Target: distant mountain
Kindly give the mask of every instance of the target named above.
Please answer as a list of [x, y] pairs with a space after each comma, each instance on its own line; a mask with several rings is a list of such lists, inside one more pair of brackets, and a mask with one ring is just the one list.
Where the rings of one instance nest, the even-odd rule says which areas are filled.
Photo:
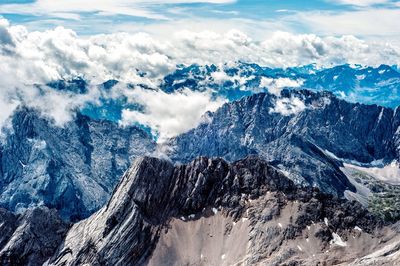
[[197, 65], [187, 66], [182, 66], [173, 73], [165, 77], [161, 86], [164, 91], [170, 92], [186, 88], [190, 88], [194, 90], [205, 90], [212, 89], [216, 95], [223, 96], [233, 100], [239, 99], [242, 96], [277, 88], [297, 88], [308, 89], [316, 91], [331, 91], [336, 95], [349, 101], [370, 104], [375, 104], [394, 108], [400, 105], [400, 74], [396, 67], [391, 67], [386, 65], [382, 65], [378, 67], [368, 67], [344, 65], [323, 69], [319, 69], [312, 65], [284, 69], [263, 67], [256, 64], [240, 63], [233, 65], [226, 65], [219, 67], [214, 65], [208, 66], [201, 66]]
[[[121, 119], [122, 110], [127, 108], [135, 110], [141, 110], [140, 104], [128, 102], [126, 96], [116, 93], [118, 86], [123, 86], [133, 90], [137, 86], [147, 89], [160, 90], [171, 93], [185, 89], [197, 91], [211, 91], [214, 97], [221, 97], [230, 101], [238, 100], [243, 97], [262, 92], [278, 93], [282, 89], [286, 88], [299, 89], [308, 89], [314, 91], [329, 91], [338, 97], [354, 103], [375, 104], [386, 107], [395, 108], [400, 105], [400, 73], [395, 66], [382, 65], [378, 67], [365, 67], [357, 65], [342, 65], [329, 68], [318, 69], [315, 65], [287, 68], [287, 69], [263, 67], [256, 64], [238, 62], [234, 64], [227, 64], [219, 66], [213, 65], [193, 65], [189, 66], [179, 65], [176, 70], [160, 80], [154, 80], [154, 84], [160, 84], [156, 87], [152, 87], [142, 84], [127, 84], [114, 80], [109, 80], [97, 86], [101, 95], [98, 103], [88, 103], [82, 110], [82, 113], [96, 119], [106, 119], [112, 121], [117, 121]], [[54, 81], [47, 84], [50, 88], [61, 91], [79, 94], [88, 93], [90, 83], [80, 76], [74, 79]]]
[[[13, 211], [22, 211], [27, 208], [43, 205], [60, 210], [62, 218], [77, 220], [86, 217], [101, 207], [108, 198], [120, 175], [126, 170], [131, 160], [139, 156], [150, 154], [156, 149], [155, 136], [151, 136], [151, 130], [140, 124], [125, 128], [118, 125], [122, 110], [127, 108], [144, 111], [141, 105], [128, 100], [124, 94], [118, 93], [120, 86], [133, 90], [139, 86], [146, 89], [161, 90], [170, 93], [187, 88], [198, 91], [211, 91], [215, 97], [225, 97], [231, 102], [213, 114], [206, 114], [201, 125], [196, 129], [177, 137], [171, 142], [173, 150], [168, 153], [174, 161], [188, 162], [200, 155], [221, 156], [228, 160], [236, 160], [252, 154], [257, 154], [288, 173], [291, 178], [299, 183], [319, 187], [324, 191], [338, 195], [357, 193], [357, 183], [343, 171], [342, 159], [368, 165], [372, 163], [388, 164], [399, 157], [400, 134], [396, 133], [399, 117], [397, 110], [371, 105], [344, 102], [336, 97], [344, 97], [348, 100], [371, 101], [391, 106], [397, 104], [399, 77], [398, 69], [383, 65], [377, 68], [345, 65], [321, 70], [312, 65], [297, 68], [275, 69], [240, 62], [232, 65], [182, 66], [162, 80], [159, 88], [149, 88], [142, 84], [123, 84], [116, 80], [110, 80], [98, 85], [100, 99], [94, 103], [87, 103], [77, 114], [73, 121], [61, 128], [31, 109], [21, 108], [13, 115], [11, 128], [4, 131], [6, 136], [0, 145], [0, 206]], [[53, 81], [47, 84], [52, 89], [74, 94], [87, 94], [92, 85], [81, 77], [70, 80]], [[350, 95], [364, 95], [363, 93], [374, 96], [365, 100], [355, 99]], [[329, 90], [333, 93], [304, 91], [303, 87], [319, 90]]]
[[5, 133], [6, 137], [0, 144], [0, 205], [10, 210], [20, 212], [27, 208], [44, 205], [59, 210], [62, 217], [66, 219], [76, 220], [86, 217], [101, 207], [108, 199], [119, 178], [128, 167], [132, 160], [139, 156], [152, 153], [156, 145], [151, 136], [137, 127], [121, 127], [114, 122], [94, 120], [77, 112], [75, 119], [62, 127], [55, 126], [48, 118], [44, 118], [37, 111], [21, 107], [13, 116], [11, 128], [7, 128]]
[[175, 161], [186, 163], [199, 156], [222, 157], [230, 161], [238, 160], [249, 155], [256, 155], [260, 156], [287, 173], [294, 180], [299, 183], [318, 187], [325, 192], [341, 195], [347, 190], [355, 192], [355, 187], [340, 169], [343, 161], [352, 162], [359, 164], [373, 164], [379, 161], [382, 165], [399, 159], [399, 134], [397, 130], [400, 124], [400, 113], [392, 109], [371, 105], [355, 104], [339, 99], [329, 92], [312, 92], [305, 90], [283, 90], [280, 96], [263, 93], [253, 95], [231, 103], [226, 104], [214, 113], [205, 114], [204, 122], [196, 128], [173, 139], [167, 144], [169, 156]]
[[[391, 265], [400, 259], [398, 247], [400, 241], [397, 227], [384, 224], [356, 203], [347, 202], [322, 193], [312, 188], [299, 188], [282, 173], [262, 160], [252, 157], [229, 164], [221, 159], [198, 158], [186, 165], [175, 166], [167, 161], [146, 157], [136, 160], [122, 178], [108, 203], [96, 213], [71, 227], [66, 234], [60, 233], [64, 240], [53, 243], [60, 243], [54, 255], [47, 255], [46, 265], [234, 265], [238, 264], [253, 265], [307, 265], [320, 264], [373, 265], [378, 262], [382, 264]], [[17, 238], [4, 238], [8, 246], [13, 246], [15, 250], [30, 250], [28, 242], [17, 242]], [[10, 253], [0, 251], [0, 257], [3, 262], [10, 258]], [[47, 241], [39, 243], [39, 247], [46, 245]], [[23, 220], [29, 225], [33, 220]], [[4, 224], [9, 227], [8, 219]]]

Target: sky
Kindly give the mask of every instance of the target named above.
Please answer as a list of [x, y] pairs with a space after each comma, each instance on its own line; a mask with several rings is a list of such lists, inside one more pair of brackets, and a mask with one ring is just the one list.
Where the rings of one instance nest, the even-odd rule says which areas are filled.
[[44, 30], [60, 26], [71, 29], [81, 35], [90, 35], [102, 33], [129, 32], [146, 32], [167, 38], [173, 32], [180, 30], [192, 30], [196, 31], [209, 30], [221, 33], [233, 28], [243, 31], [254, 39], [263, 40], [272, 32], [279, 30], [294, 33], [311, 33], [323, 36], [353, 35], [367, 39], [383, 39], [393, 43], [398, 43], [400, 39], [400, 28], [398, 22], [400, 15], [400, 1], [396, 0], [164, 0], [88, 0], [84, 1], [76, 0], [0, 0], [0, 14], [12, 23], [26, 26], [30, 30]]
[[[318, 67], [329, 67], [342, 64], [360, 64], [365, 66], [400, 65], [400, 0], [165, 0], [0, 0], [0, 131], [10, 123], [10, 118], [19, 105], [24, 105], [38, 110], [45, 116], [51, 118], [57, 126], [63, 126], [74, 118], [75, 111], [84, 108], [88, 103], [97, 105], [102, 96], [96, 85], [111, 79], [119, 80], [123, 84], [144, 84], [151, 88], [158, 88], [164, 76], [176, 70], [177, 66], [194, 64], [205, 65], [214, 64], [220, 66], [241, 61], [272, 67], [288, 67], [314, 64]], [[121, 124], [123, 126], [139, 123], [149, 127], [163, 139], [177, 135], [197, 125], [206, 111], [214, 111], [227, 100], [211, 98], [210, 91], [196, 92], [184, 90], [169, 94], [156, 89], [151, 91], [121, 86], [106, 97], [128, 99], [130, 104], [140, 104], [145, 107], [143, 113], [128, 109], [123, 110]], [[82, 77], [90, 83], [90, 91], [84, 95], [57, 91], [45, 86], [38, 89], [37, 84], [47, 84], [52, 81]], [[228, 78], [223, 73], [219, 73], [219, 78]], [[271, 80], [269, 84], [280, 83]]]

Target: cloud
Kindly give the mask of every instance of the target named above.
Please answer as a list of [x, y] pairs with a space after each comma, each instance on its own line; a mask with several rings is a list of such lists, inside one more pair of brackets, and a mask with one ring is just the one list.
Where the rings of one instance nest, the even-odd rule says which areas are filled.
[[199, 3], [218, 4], [225, 4], [234, 3], [236, 0], [168, 0], [164, 1], [156, 0], [137, 0], [133, 1], [125, 0], [88, 0], [84, 1], [76, 0], [59, 0], [55, 1], [51, 0], [36, 0], [38, 1], [27, 3], [0, 4], [0, 13], [5, 14], [20, 14], [40, 16], [47, 16], [70, 19], [79, 19], [79, 13], [96, 13], [101, 16], [120, 15], [124, 15], [159, 20], [166, 20], [170, 19], [163, 14], [153, 11], [152, 8], [156, 5], [181, 4]]
[[399, 63], [400, 51], [398, 47], [389, 44], [385, 42], [370, 42], [359, 39], [351, 35], [344, 35], [340, 37], [334, 37], [330, 36], [324, 37], [320, 37], [314, 34], [303, 34], [297, 35], [284, 32], [277, 32], [269, 39], [261, 43], [264, 49], [270, 56], [265, 59], [269, 64], [285, 66], [304, 65], [304, 64], [315, 63], [322, 65], [350, 63], [369, 65], [378, 65], [384, 63], [390, 65], [395, 65]]
[[306, 109], [306, 106], [304, 102], [300, 99], [296, 97], [287, 98], [281, 97], [283, 98], [277, 98], [275, 104], [274, 108], [271, 109], [270, 112], [277, 113], [279, 113], [285, 116], [295, 115], [296, 114], [301, 112]]
[[364, 7], [381, 4], [387, 4], [392, 2], [389, 0], [337, 0], [331, 1], [333, 0], [327, 0], [330, 2], [341, 5], [350, 5]]
[[262, 87], [267, 88], [269, 93], [279, 96], [283, 88], [293, 88], [300, 87], [303, 83], [303, 81], [299, 80], [294, 80], [287, 78], [282, 78], [274, 79], [270, 78], [262, 77], [260, 83], [260, 87]]
[[222, 105], [226, 101], [222, 99], [213, 99], [210, 92], [197, 92], [189, 90], [185, 90], [168, 94], [161, 91], [146, 90], [141, 88], [137, 88], [129, 93], [129, 98], [133, 101], [140, 104], [144, 107], [144, 112], [127, 109], [123, 110], [121, 124], [124, 125], [130, 125], [134, 123], [138, 123], [150, 127], [154, 132], [160, 134], [158, 141], [162, 142], [168, 138], [173, 137], [195, 127], [200, 123], [202, 115], [207, 111], [214, 111]]
[[396, 38], [399, 40], [400, 32], [397, 21], [400, 16], [400, 8], [363, 8], [357, 10], [337, 12], [325, 11], [317, 11], [301, 12], [287, 17], [288, 20], [293, 22], [295, 21], [305, 26], [312, 32], [325, 35], [356, 35], [366, 37], [376, 37], [373, 39], [377, 40], [377, 36], [391, 37], [392, 41]]
[[[128, 97], [132, 102], [136, 101], [145, 106], [146, 112], [141, 114], [130, 110], [124, 112], [124, 123], [135, 121], [148, 125], [160, 133], [163, 138], [182, 132], [199, 123], [201, 115], [207, 110], [212, 110], [221, 105], [222, 100], [212, 99], [209, 93], [197, 93], [185, 91], [167, 94], [157, 89], [163, 77], [175, 70], [178, 64], [194, 64], [205, 65], [238, 62], [236, 61], [250, 62], [271, 67], [288, 67], [316, 63], [321, 66], [327, 66], [346, 63], [367, 65], [400, 64], [400, 51], [398, 47], [381, 42], [369, 42], [352, 36], [330, 37], [323, 37], [312, 34], [297, 35], [285, 32], [276, 32], [260, 42], [253, 39], [243, 32], [236, 29], [221, 32], [205, 31], [180, 31], [170, 35], [168, 40], [158, 38], [154, 35], [143, 33], [122, 33], [104, 34], [81, 37], [72, 30], [61, 27], [49, 30], [31, 32], [23, 26], [10, 24], [5, 20], [0, 20], [0, 74], [2, 78], [0, 85], [0, 106], [3, 111], [0, 117], [0, 124], [2, 126], [19, 103], [40, 109], [44, 115], [53, 119], [57, 125], [62, 125], [73, 117], [73, 111], [82, 107], [88, 102], [97, 102], [100, 96], [94, 85], [115, 78], [123, 83], [144, 84], [156, 90], [152, 91], [135, 90], [133, 97], [127, 88], [119, 88], [111, 98]], [[80, 95], [46, 89], [39, 90], [34, 84], [45, 84], [52, 80], [67, 79], [78, 76], [83, 77], [91, 84], [89, 93]], [[280, 87], [297, 85], [288, 80], [264, 81], [263, 85], [278, 91]], [[238, 77], [228, 77], [222, 73], [213, 73], [214, 82], [236, 79], [239, 85], [246, 81]]]

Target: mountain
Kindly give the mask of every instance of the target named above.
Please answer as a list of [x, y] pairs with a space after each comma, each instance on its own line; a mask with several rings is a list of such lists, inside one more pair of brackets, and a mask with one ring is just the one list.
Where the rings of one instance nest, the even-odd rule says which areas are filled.
[[343, 65], [320, 69], [313, 65], [283, 69], [264, 67], [254, 64], [239, 62], [235, 64], [201, 66], [197, 65], [185, 66], [179, 66], [177, 70], [164, 78], [161, 87], [164, 91], [170, 92], [188, 88], [195, 90], [212, 90], [217, 95], [233, 100], [259, 92], [287, 88], [303, 88], [315, 91], [331, 91], [337, 96], [349, 101], [370, 104], [374, 104], [394, 108], [400, 105], [400, 72], [394, 67], [383, 65], [376, 67], [365, 67], [357, 65]]
[[16, 215], [4, 209], [0, 209], [0, 264], [5, 266], [12, 265], [33, 265], [31, 266], [41, 265], [55, 252], [58, 245], [60, 245], [70, 225], [61, 220], [56, 210], [50, 210], [46, 207], [39, 207], [33, 209], [27, 210], [24, 214]]
[[[189, 89], [194, 91], [211, 92], [213, 96], [231, 101], [238, 100], [243, 97], [262, 92], [278, 93], [282, 89], [286, 88], [299, 89], [306, 89], [314, 91], [329, 91], [338, 97], [354, 103], [375, 104], [386, 107], [395, 108], [400, 105], [400, 73], [395, 66], [382, 65], [377, 67], [353, 65], [341, 65], [328, 68], [319, 68], [314, 65], [310, 65], [288, 68], [272, 68], [250, 63], [239, 62], [232, 64], [210, 65], [178, 65], [176, 70], [164, 77], [151, 79], [151, 85], [139, 83], [125, 83], [112, 79], [97, 85], [99, 97], [98, 101], [88, 102], [80, 112], [95, 119], [107, 120], [118, 122], [121, 118], [122, 109], [140, 110], [144, 108], [138, 103], [132, 102], [133, 99], [128, 100], [128, 92], [138, 87], [151, 90], [158, 90], [168, 93], [172, 93]], [[73, 79], [53, 81], [45, 85], [58, 91], [84, 95], [94, 87], [89, 81], [79, 77]], [[125, 93], [121, 93], [121, 87], [127, 89]]]
[[[198, 158], [188, 164], [175, 166], [168, 161], [147, 157], [135, 160], [114, 191], [110, 200], [103, 208], [88, 218], [75, 224], [70, 228], [55, 252], [44, 265], [231, 265], [235, 264], [256, 265], [316, 265], [320, 263], [350, 265], [374, 265], [378, 263], [390, 265], [400, 259], [398, 247], [400, 242], [397, 225], [385, 225], [355, 202], [349, 202], [320, 192], [316, 189], [298, 187], [275, 167], [256, 157], [250, 157], [230, 164], [221, 159]], [[13, 246], [24, 247], [25, 242], [19, 242]], [[7, 245], [14, 245], [14, 238]]]
[[8, 210], [22, 212], [26, 209], [42, 205], [59, 210], [61, 216], [68, 220], [77, 220], [87, 217], [102, 206], [108, 199], [119, 178], [128, 167], [131, 161], [138, 156], [152, 153], [156, 145], [151, 136], [138, 127], [121, 127], [114, 122], [103, 120], [95, 120], [78, 112], [73, 120], [62, 127], [54, 125], [51, 120], [42, 116], [36, 110], [20, 107], [13, 116], [10, 127], [5, 128], [5, 136], [0, 145], [0, 205]]
[[346, 191], [356, 192], [355, 186], [342, 171], [343, 162], [368, 165], [379, 162], [383, 164], [399, 159], [399, 135], [400, 113], [395, 110], [374, 105], [353, 104], [340, 99], [328, 92], [312, 92], [305, 90], [283, 90], [280, 96], [266, 93], [256, 94], [231, 103], [227, 103], [214, 113], [207, 113], [203, 123], [196, 128], [178, 136], [166, 144], [168, 154], [174, 161], [186, 163], [199, 156], [222, 157], [230, 161], [238, 160], [252, 154], [260, 156], [285, 172], [297, 183], [315, 186], [326, 192], [341, 196]]
[[[141, 84], [124, 84], [115, 80], [110, 80], [96, 87], [99, 98], [95, 103], [88, 102], [76, 115], [74, 120], [63, 127], [56, 126], [47, 118], [42, 117], [37, 111], [21, 107], [13, 116], [10, 129], [1, 130], [6, 132], [0, 145], [0, 206], [12, 211], [22, 212], [27, 208], [42, 205], [58, 209], [64, 219], [75, 221], [89, 216], [107, 201], [120, 175], [127, 169], [130, 162], [134, 157], [151, 154], [156, 149], [155, 136], [151, 136], [152, 130], [142, 125], [119, 127], [122, 110], [127, 109], [146, 112], [145, 108], [125, 95], [138, 87], [172, 93], [188, 88], [197, 91], [212, 91], [214, 97], [224, 97], [231, 102], [213, 114], [206, 114], [201, 125], [196, 129], [177, 137], [169, 143], [173, 150], [166, 153], [176, 162], [188, 162], [200, 155], [221, 156], [230, 161], [240, 159], [250, 154], [257, 154], [282, 170], [287, 171], [290, 177], [298, 183], [319, 187], [326, 192], [358, 200], [364, 204], [369, 198], [369, 192], [359, 196], [359, 181], [343, 169], [343, 161], [354, 162], [368, 167], [377, 164], [384, 166], [399, 158], [400, 133], [396, 133], [398, 125], [398, 112], [389, 108], [345, 102], [335, 97], [352, 99], [347, 92], [343, 93], [345, 87], [360, 94], [366, 91], [374, 96], [373, 101], [381, 104], [383, 99], [390, 100], [389, 106], [396, 104], [399, 73], [395, 68], [383, 65], [377, 68], [346, 65], [323, 69], [319, 69], [313, 65], [295, 68], [275, 69], [239, 62], [231, 65], [189, 66], [179, 66], [175, 72], [163, 78], [159, 88], [151, 88]], [[69, 94], [86, 95], [94, 86], [81, 77], [70, 80], [53, 81], [47, 84], [48, 88]], [[377, 193], [376, 187], [387, 184], [370, 185], [365, 181], [364, 189]], [[319, 92], [313, 93], [299, 89], [303, 87], [319, 90], [326, 89], [333, 93]], [[397, 193], [396, 187], [391, 187], [389, 196]], [[375, 90], [365, 90], [371, 86]], [[291, 87], [292, 92], [284, 88]]]

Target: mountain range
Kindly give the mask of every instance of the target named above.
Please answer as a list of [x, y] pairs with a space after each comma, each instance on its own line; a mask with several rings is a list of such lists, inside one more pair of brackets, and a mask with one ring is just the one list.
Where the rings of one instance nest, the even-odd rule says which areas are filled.
[[[234, 65], [212, 66], [178, 66], [177, 70], [161, 80], [159, 89], [140, 84], [125, 84], [111, 80], [97, 86], [101, 95], [98, 102], [87, 104], [73, 111], [72, 120], [60, 126], [38, 109], [20, 105], [1, 132], [0, 153], [0, 208], [0, 265], [159, 265], [165, 262], [169, 265], [229, 265], [234, 264], [285, 265], [315, 265], [319, 263], [365, 265], [392, 264], [400, 259], [399, 247], [400, 189], [400, 116], [398, 109], [397, 90], [400, 86], [400, 75], [397, 68], [383, 65], [377, 68], [345, 65], [321, 70], [314, 65], [284, 69], [272, 69], [239, 62]], [[141, 124], [124, 125], [120, 124], [122, 110], [127, 108], [146, 113], [144, 108], [114, 91], [119, 85], [134, 90], [138, 88], [172, 94], [188, 89], [199, 92], [211, 92], [214, 98], [224, 98], [227, 102], [214, 112], [206, 112], [196, 127], [160, 143], [152, 130]], [[46, 85], [49, 89], [78, 95], [88, 94], [91, 85], [82, 78], [52, 82]]]
[[[1, 225], [0, 259], [3, 265], [14, 265], [18, 263], [28, 265], [76, 265], [262, 265], [318, 265], [322, 263], [332, 265], [391, 265], [400, 259], [398, 225], [387, 225], [357, 204], [322, 193], [317, 189], [309, 187], [298, 187], [280, 171], [257, 157], [250, 157], [230, 164], [221, 159], [198, 158], [185, 165], [174, 166], [171, 162], [149, 157], [143, 157], [134, 161], [117, 186], [107, 204], [92, 216], [69, 227], [55, 217], [46, 221], [49, 226], [41, 227], [44, 217], [54, 215], [50, 210], [42, 208], [22, 217], [15, 217], [7, 212], [1, 216]], [[49, 235], [49, 228], [59, 233]], [[36, 240], [35, 234], [41, 235], [42, 239]], [[35, 239], [27, 242], [20, 239]], [[14, 225], [16, 219], [20, 224]]]

